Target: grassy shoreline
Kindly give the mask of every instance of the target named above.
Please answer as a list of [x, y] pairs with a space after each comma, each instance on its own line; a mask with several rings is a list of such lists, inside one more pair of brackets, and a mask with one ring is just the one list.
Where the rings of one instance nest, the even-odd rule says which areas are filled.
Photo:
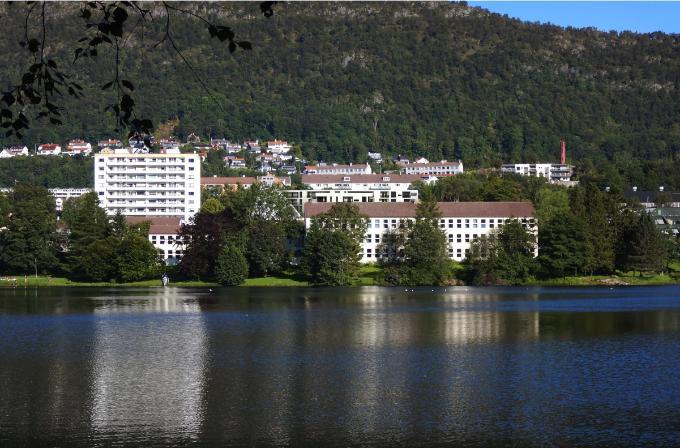
[[[639, 286], [680, 285], [680, 266], [674, 266], [670, 274], [640, 276], [633, 273], [621, 273], [617, 275], [603, 276], [575, 276], [551, 279], [531, 279], [519, 286], [601, 286], [605, 287], [618, 286]], [[62, 277], [39, 276], [1, 276], [0, 281], [0, 288], [27, 287], [103, 287], [126, 288], [134, 287], [157, 288], [162, 287], [160, 279], [155, 279], [125, 283], [103, 282], [75, 282]], [[304, 279], [290, 273], [277, 276], [250, 278], [245, 281], [242, 287], [307, 287], [314, 286]], [[369, 265], [362, 267], [359, 278], [353, 286], [382, 286], [383, 271], [379, 266]], [[202, 281], [171, 281], [170, 287], [215, 288], [220, 287], [219, 283]], [[7, 278], [17, 279], [9, 282]]]

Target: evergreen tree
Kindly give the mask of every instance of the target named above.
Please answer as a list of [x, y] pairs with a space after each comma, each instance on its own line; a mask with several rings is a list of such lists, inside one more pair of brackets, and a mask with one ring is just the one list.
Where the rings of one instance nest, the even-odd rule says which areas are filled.
[[58, 261], [56, 255], [56, 215], [54, 198], [45, 188], [19, 183], [9, 195], [9, 201], [11, 205], [11, 215], [6, 220], [6, 229], [0, 232], [0, 272], [16, 274], [34, 274], [51, 272], [56, 266]]
[[[587, 238], [589, 258], [588, 263], [581, 268], [583, 272], [608, 274], [614, 270], [615, 244], [620, 235], [620, 220], [622, 198], [617, 197], [613, 194], [604, 192], [591, 182], [584, 182], [584, 185], [570, 189], [570, 207], [574, 214], [586, 223]], [[539, 232], [541, 227], [539, 222]]]
[[68, 248], [66, 254], [66, 270], [73, 279], [86, 279], [92, 268], [93, 256], [91, 252], [93, 243], [103, 240], [110, 234], [110, 228], [109, 219], [105, 212], [99, 205], [99, 201], [96, 193], [90, 192], [78, 198], [69, 199], [64, 205], [62, 219], [68, 227]]
[[554, 217], [539, 225], [539, 236], [538, 241], [540, 254], [538, 259], [542, 274], [547, 277], [563, 277], [570, 274], [577, 276], [591, 265], [590, 259], [592, 255], [587, 226], [585, 221], [568, 212]]
[[4, 227], [8, 224], [11, 213], [11, 205], [9, 200], [4, 193], [0, 192], [0, 228]]
[[464, 262], [466, 269], [466, 277], [469, 282], [475, 284], [517, 284], [526, 280], [534, 267], [534, 258], [535, 239], [533, 235], [529, 233], [521, 223], [516, 220], [512, 220], [492, 232], [486, 237], [476, 239], [472, 244], [470, 253]]
[[242, 284], [248, 276], [248, 263], [241, 250], [234, 246], [226, 245], [220, 252], [216, 261], [215, 272], [215, 279], [221, 284], [227, 286], [236, 286]]
[[625, 217], [622, 232], [617, 249], [616, 263], [618, 268], [625, 271], [631, 270], [640, 272], [647, 271], [662, 272], [667, 265], [668, 247], [665, 235], [657, 228], [650, 214], [629, 212]]

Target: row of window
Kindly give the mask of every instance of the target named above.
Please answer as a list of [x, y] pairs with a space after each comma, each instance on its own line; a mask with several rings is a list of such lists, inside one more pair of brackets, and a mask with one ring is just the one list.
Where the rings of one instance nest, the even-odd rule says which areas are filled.
[[[165, 235], [150, 235], [150, 239], [152, 243], [157, 243], [163, 244], [166, 242], [166, 238]], [[167, 243], [183, 244], [183, 240], [179, 237], [170, 235], [167, 237]]]
[[[464, 242], [468, 243], [478, 238], [484, 238], [487, 236], [483, 234], [447, 234], [449, 244], [450, 243], [460, 243]], [[366, 234], [364, 241], [367, 243], [381, 243], [381, 234]], [[385, 240], [385, 238], [382, 239]]]
[[[160, 256], [164, 258], [167, 257], [173, 257], [173, 251], [171, 250], [165, 251], [159, 248], [158, 252]], [[182, 257], [183, 251], [181, 250], [176, 250], [178, 251], [174, 251], [174, 256], [178, 259]]]
[[[455, 255], [453, 248], [448, 248], [448, 258], [456, 258], [461, 259], [464, 253], [466, 258], [469, 254], [471, 249], [465, 249], [464, 251], [460, 248], [455, 249]], [[374, 255], [372, 248], [367, 248], [364, 254], [366, 258], [373, 258], [375, 254], [375, 259], [385, 258], [389, 257], [387, 251], [383, 251], [379, 252], [377, 248]]]
[[[509, 223], [512, 219], [497, 218], [468, 218], [464, 219], [440, 219], [439, 224], [440, 228], [454, 228], [454, 223], [456, 228], [494, 228], [505, 223]], [[374, 219], [369, 221], [368, 228], [382, 228], [387, 229], [403, 228], [406, 223], [411, 223], [413, 220], [400, 218], [402, 219]], [[523, 224], [531, 226], [535, 226], [535, 219], [520, 219]]]
[[[160, 162], [166, 162], [164, 163], [173, 162], [180, 162], [187, 161], [191, 163], [195, 162], [196, 158], [179, 158], [175, 157], [167, 158], [160, 158], [138, 157], [133, 158], [117, 157], [108, 157], [109, 162], [126, 162], [130, 163], [147, 162], [153, 162], [151, 163]], [[101, 163], [105, 163], [105, 158], [100, 157], [98, 161]]]
[[[186, 208], [175, 208], [171, 207], [157, 208], [150, 208], [139, 207], [133, 208], [120, 209], [121, 213], [124, 214], [128, 213], [133, 214], [143, 213], [146, 214], [182, 214], [186, 212]], [[110, 207], [118, 207], [128, 205], [126, 204], [121, 204], [116, 206], [116, 204], [109, 204]], [[195, 213], [197, 209], [189, 209], [187, 213]]]

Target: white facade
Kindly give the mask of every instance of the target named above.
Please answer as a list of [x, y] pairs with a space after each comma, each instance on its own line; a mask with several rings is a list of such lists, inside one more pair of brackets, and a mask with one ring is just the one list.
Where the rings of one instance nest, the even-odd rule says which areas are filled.
[[281, 154], [289, 152], [293, 147], [287, 143], [289, 142], [279, 140], [267, 141], [267, 147], [270, 152], [276, 154]]
[[348, 165], [335, 164], [327, 165], [310, 165], [305, 167], [305, 172], [308, 174], [326, 174], [330, 175], [345, 174], [371, 174], [372, 172], [370, 165], [366, 164], [350, 164]]
[[462, 161], [452, 162], [445, 161], [422, 163], [410, 163], [406, 161], [404, 162], [396, 162], [400, 167], [401, 171], [405, 174], [430, 175], [441, 176], [446, 176], [458, 174], [462, 174], [464, 170]]
[[187, 219], [197, 213], [200, 208], [200, 157], [195, 154], [131, 154], [118, 152], [111, 154], [99, 154], [95, 156], [94, 173], [94, 185], [102, 207], [111, 215], [119, 211], [124, 215], [137, 216], [144, 215], [181, 216]]
[[368, 152], [368, 158], [377, 163], [382, 163], [383, 159], [382, 154], [378, 152]]
[[56, 144], [43, 144], [37, 147], [37, 155], [58, 155], [60, 154], [62, 149], [60, 145]]
[[149, 233], [149, 240], [158, 251], [160, 257], [166, 265], [176, 265], [181, 259], [184, 254], [186, 246], [176, 232], [170, 232], [160, 229], [153, 229], [153, 225]]
[[307, 174], [300, 176], [304, 185], [314, 190], [383, 190], [399, 192], [399, 191], [410, 190], [413, 183], [419, 181], [428, 184], [436, 182], [437, 178], [432, 176], [407, 175], [395, 174], [327, 175], [319, 174]]
[[519, 163], [517, 164], [505, 164], [501, 166], [501, 173], [510, 173], [524, 176], [539, 177], [547, 178], [550, 182], [569, 182], [573, 173], [573, 166], [565, 164], [559, 164], [543, 163], [531, 164]]
[[55, 200], [56, 210], [62, 212], [64, 203], [67, 199], [79, 197], [87, 193], [93, 191], [89, 188], [53, 188], [47, 190], [54, 196]]
[[300, 213], [302, 213], [304, 205], [309, 202], [329, 203], [348, 202], [364, 203], [381, 202], [418, 202], [418, 190], [413, 189], [387, 190], [365, 190], [355, 189], [349, 190], [329, 189], [327, 190], [283, 190], [282, 193]]
[[[449, 259], [463, 261], [469, 253], [473, 241], [478, 238], [484, 238], [491, 232], [510, 220], [517, 219], [533, 234], [537, 236], [537, 228], [532, 203], [518, 202], [443, 202], [438, 204], [443, 216], [439, 221], [440, 228], [446, 233]], [[377, 262], [387, 255], [381, 252], [381, 245], [388, 234], [414, 221], [416, 213], [416, 203], [359, 203], [360, 211], [371, 219], [362, 243], [362, 263]], [[305, 228], [310, 229], [312, 217], [329, 210], [332, 204], [308, 203], [304, 207]], [[537, 256], [537, 247], [534, 252]]]
[[5, 148], [0, 151], [0, 158], [9, 158], [17, 156], [29, 156], [29, 149], [25, 146], [12, 146], [14, 147]]
[[77, 139], [69, 142], [67, 146], [67, 150], [64, 154], [73, 155], [80, 154], [87, 155], [92, 152], [92, 145], [88, 142], [81, 140]]
[[122, 143], [120, 140], [116, 139], [106, 139], [108, 140], [103, 140], [98, 142], [97, 145], [99, 149], [110, 148], [114, 149], [122, 147]]
[[186, 222], [181, 217], [175, 216], [132, 216], [125, 219], [127, 223], [133, 225], [148, 222], [150, 222], [148, 238], [157, 250], [160, 257], [166, 265], [174, 265], [178, 263], [184, 254], [186, 248], [186, 244], [178, 235], [181, 225]]

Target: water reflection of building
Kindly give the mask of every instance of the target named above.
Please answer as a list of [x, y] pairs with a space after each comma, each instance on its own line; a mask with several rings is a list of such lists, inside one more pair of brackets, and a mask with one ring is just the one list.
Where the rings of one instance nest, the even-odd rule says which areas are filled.
[[[109, 314], [104, 318], [95, 320], [94, 340], [92, 425], [95, 432], [126, 434], [130, 440], [142, 440], [146, 437], [152, 438], [181, 436], [190, 438], [200, 432], [204, 383], [204, 365], [206, 361], [206, 329], [197, 303], [189, 301], [175, 289], [165, 288], [158, 297], [126, 298], [109, 302], [95, 309], [95, 313]], [[134, 314], [120, 313], [131, 307], [126, 302], [134, 304]], [[139, 314], [140, 308], [153, 314]], [[193, 308], [197, 312], [193, 315], [185, 313]], [[172, 312], [182, 312], [176, 316]]]
[[[502, 310], [502, 302], [496, 293], [463, 292], [438, 289], [434, 291], [419, 289], [389, 294], [383, 289], [365, 288], [351, 299], [356, 311], [338, 318], [346, 320], [345, 325], [326, 325], [325, 321], [314, 320], [307, 334], [311, 345], [338, 340], [339, 332], [354, 345], [376, 347], [409, 345], [414, 343], [443, 344], [463, 344], [473, 342], [492, 342], [500, 340], [530, 340], [538, 338], [540, 330], [540, 317], [538, 311], [526, 310]], [[310, 310], [324, 305], [308, 301], [306, 305]], [[524, 294], [523, 299], [533, 300], [538, 298]]]

